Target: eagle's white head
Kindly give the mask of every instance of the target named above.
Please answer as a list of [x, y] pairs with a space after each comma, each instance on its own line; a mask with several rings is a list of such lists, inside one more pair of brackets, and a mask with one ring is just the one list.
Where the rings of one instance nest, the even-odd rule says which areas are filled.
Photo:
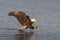
[[38, 21], [35, 19], [31, 19], [31, 23], [32, 21], [33, 23]]

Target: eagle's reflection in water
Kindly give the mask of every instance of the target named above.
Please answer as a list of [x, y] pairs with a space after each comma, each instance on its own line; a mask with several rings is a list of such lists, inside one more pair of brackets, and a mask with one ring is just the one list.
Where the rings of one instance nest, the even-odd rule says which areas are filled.
[[35, 37], [34, 32], [30, 32], [20, 31], [19, 30], [20, 34], [16, 34], [15, 36], [15, 40], [35, 40]]

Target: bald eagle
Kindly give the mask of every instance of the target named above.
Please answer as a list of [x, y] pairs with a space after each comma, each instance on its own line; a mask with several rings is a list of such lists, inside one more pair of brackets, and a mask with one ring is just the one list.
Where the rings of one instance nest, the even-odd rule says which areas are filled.
[[13, 16], [16, 17], [20, 24], [24, 26], [20, 29], [25, 29], [29, 28], [32, 29], [36, 29], [38, 27], [31, 25], [35, 22], [37, 22], [37, 20], [35, 19], [30, 19], [30, 17], [23, 12], [21, 11], [14, 12], [16, 11], [11, 11], [10, 13], [9, 11], [9, 16]]

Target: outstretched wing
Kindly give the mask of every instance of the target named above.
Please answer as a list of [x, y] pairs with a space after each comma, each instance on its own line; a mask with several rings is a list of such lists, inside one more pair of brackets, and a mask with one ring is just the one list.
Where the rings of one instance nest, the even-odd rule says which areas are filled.
[[29, 19], [31, 18], [27, 15], [25, 16]]
[[31, 21], [30, 17], [27, 15], [25, 16], [27, 17], [29, 21]]

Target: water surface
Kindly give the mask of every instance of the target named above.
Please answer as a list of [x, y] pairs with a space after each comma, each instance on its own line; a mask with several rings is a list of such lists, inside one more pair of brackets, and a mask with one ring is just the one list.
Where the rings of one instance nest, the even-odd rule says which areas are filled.
[[[60, 0], [0, 0], [0, 40], [60, 40]], [[16, 18], [11, 16], [12, 17], [8, 16], [8, 13], [11, 11], [24, 11], [26, 14], [30, 16], [30, 18], [36, 18], [38, 21], [39, 22], [32, 24], [36, 26], [37, 24], [38, 28], [38, 29], [33, 31], [33, 32], [28, 29], [26, 30], [28, 31], [24, 30], [23, 32], [19, 32], [18, 29], [19, 29], [23, 26], [21, 25], [20, 25]]]

